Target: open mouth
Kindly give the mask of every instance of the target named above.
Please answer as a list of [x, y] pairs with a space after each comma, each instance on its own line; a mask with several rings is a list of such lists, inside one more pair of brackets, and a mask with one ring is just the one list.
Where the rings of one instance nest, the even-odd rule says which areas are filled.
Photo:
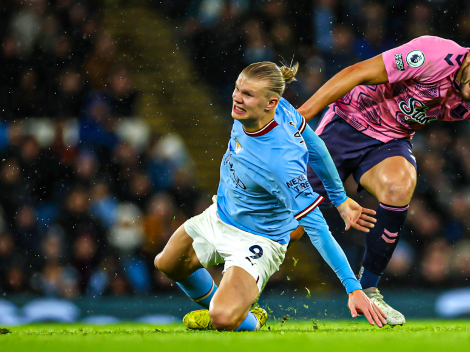
[[247, 112], [241, 108], [238, 107], [234, 105], [233, 107], [233, 111], [238, 114], [244, 114]]

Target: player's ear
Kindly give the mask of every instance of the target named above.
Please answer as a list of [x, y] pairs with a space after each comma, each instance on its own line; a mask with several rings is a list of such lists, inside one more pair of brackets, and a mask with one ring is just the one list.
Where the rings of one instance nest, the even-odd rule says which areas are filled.
[[271, 97], [265, 109], [265, 111], [269, 111], [276, 108], [278, 104], [279, 100], [278, 98], [272, 97]]

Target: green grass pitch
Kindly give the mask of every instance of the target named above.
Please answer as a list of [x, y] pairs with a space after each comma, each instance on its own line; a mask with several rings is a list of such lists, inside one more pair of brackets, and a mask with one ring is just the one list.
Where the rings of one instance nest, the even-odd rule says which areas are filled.
[[181, 324], [154, 327], [146, 324], [135, 324], [131, 323], [97, 327], [84, 324], [41, 324], [3, 329], [0, 335], [0, 351], [28, 352], [43, 351], [53, 352], [136, 351], [140, 352], [183, 351], [189, 352], [196, 351], [212, 352], [291, 351], [300, 352], [313, 350], [330, 352], [343, 351], [372, 351], [376, 352], [433, 351], [470, 351], [470, 320], [441, 320], [411, 321], [403, 326], [378, 328], [368, 325], [364, 320], [352, 321], [297, 321], [291, 320], [284, 323], [269, 321], [261, 331], [237, 333], [208, 331], [189, 331]]

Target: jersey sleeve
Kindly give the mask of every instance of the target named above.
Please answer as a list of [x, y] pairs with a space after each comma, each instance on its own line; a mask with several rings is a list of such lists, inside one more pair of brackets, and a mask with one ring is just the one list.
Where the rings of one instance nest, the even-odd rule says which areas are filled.
[[421, 36], [405, 44], [382, 53], [382, 56], [388, 77], [389, 83], [393, 83], [410, 79], [414, 79], [422, 83], [431, 83], [439, 80], [454, 72], [459, 58], [461, 60], [466, 49], [460, 46], [453, 41], [433, 36]]
[[312, 129], [306, 123], [302, 134], [308, 150], [308, 161], [314, 171], [322, 182], [327, 192], [329, 198], [335, 207], [336, 207], [342, 203], [348, 198], [345, 191], [341, 180], [335, 165], [327, 149], [325, 144], [318, 135], [316, 135]]
[[302, 115], [298, 113], [294, 106], [291, 105], [285, 98], [281, 98], [280, 101], [280, 106], [284, 111], [290, 119], [292, 119], [296, 127], [302, 134], [305, 129], [307, 123], [305, 119]]
[[313, 244], [323, 258], [336, 274], [345, 288], [348, 294], [354, 291], [362, 288], [359, 282], [356, 278], [343, 251], [329, 231], [327, 224], [320, 211], [314, 211], [299, 219], [299, 222], [303, 227], [309, 236]]

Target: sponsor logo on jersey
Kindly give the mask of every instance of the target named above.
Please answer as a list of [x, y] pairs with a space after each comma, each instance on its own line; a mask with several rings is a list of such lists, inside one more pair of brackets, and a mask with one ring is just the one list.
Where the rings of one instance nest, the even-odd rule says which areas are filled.
[[305, 196], [312, 195], [311, 190], [311, 186], [306, 176], [302, 174], [302, 175], [298, 176], [287, 182], [286, 183], [287, 188], [292, 190], [296, 192], [297, 194], [295, 198], [296, 198], [302, 194], [307, 195]]
[[406, 121], [412, 120], [419, 123], [423, 125], [428, 123], [437, 119], [438, 118], [432, 117], [427, 117], [425, 112], [429, 109], [427, 108], [424, 103], [414, 98], [410, 98], [407, 103], [404, 101], [402, 101], [398, 104], [401, 111], [405, 116]]
[[227, 168], [229, 177], [230, 177], [233, 182], [236, 186], [237, 187], [242, 189], [245, 190], [247, 189], [243, 182], [241, 180], [236, 174], [236, 171], [234, 167], [234, 163], [232, 161], [231, 163], [232, 154], [230, 154], [224, 159], [223, 163], [226, 168]]
[[402, 55], [401, 53], [399, 54], [395, 54], [395, 60], [397, 68], [400, 71], [404, 71], [405, 69]]
[[418, 68], [422, 66], [424, 64], [425, 60], [425, 56], [423, 52], [419, 50], [413, 50], [407, 54], [406, 59], [407, 64], [412, 68]]
[[236, 146], [235, 147], [235, 153], [237, 154], [241, 151], [242, 147], [238, 140], [239, 139], [235, 139]]

